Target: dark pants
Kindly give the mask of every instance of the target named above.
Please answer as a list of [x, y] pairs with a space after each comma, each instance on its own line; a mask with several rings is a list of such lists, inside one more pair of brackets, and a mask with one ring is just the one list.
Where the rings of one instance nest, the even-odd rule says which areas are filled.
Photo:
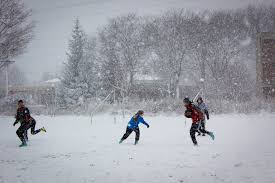
[[17, 129], [16, 133], [19, 138], [22, 142], [22, 143], [26, 143], [25, 134], [28, 128], [28, 124], [26, 123], [21, 123], [20, 127]]
[[24, 132], [24, 137], [27, 142], [28, 140], [28, 133], [26, 129]]
[[121, 139], [122, 140], [123, 140], [127, 139], [130, 134], [134, 131], [136, 133], [135, 140], [136, 141], [138, 141], [140, 136], [140, 132], [139, 128], [136, 128], [132, 129], [128, 127], [126, 128], [126, 132]]
[[205, 120], [203, 120], [202, 122], [201, 120], [198, 131], [199, 135], [201, 131], [204, 135], [204, 133], [203, 131], [205, 131]]
[[[197, 145], [196, 137], [195, 134], [198, 130], [199, 126], [199, 122], [195, 123], [192, 123], [190, 130], [190, 135], [194, 145]], [[203, 133], [210, 134], [210, 132], [209, 132], [204, 129], [200, 129], [199, 131]]]
[[[27, 130], [25, 130], [23, 135], [24, 135], [25, 140], [28, 141], [28, 134]], [[21, 120], [20, 125], [20, 126], [24, 124], [26, 122], [22, 122]]]
[[31, 128], [31, 134], [34, 135], [40, 132], [41, 130], [42, 129], [35, 130], [36, 121], [33, 118], [30, 122], [26, 122], [22, 123], [18, 129], [17, 129], [16, 133], [18, 137], [19, 137], [23, 144], [24, 142], [25, 144], [26, 140], [27, 140], [25, 134], [26, 136], [27, 130]]
[[28, 129], [31, 128], [31, 134], [34, 135], [40, 132], [41, 130], [42, 129], [35, 130], [36, 122], [34, 119], [32, 120], [31, 121], [31, 122], [28, 128]]

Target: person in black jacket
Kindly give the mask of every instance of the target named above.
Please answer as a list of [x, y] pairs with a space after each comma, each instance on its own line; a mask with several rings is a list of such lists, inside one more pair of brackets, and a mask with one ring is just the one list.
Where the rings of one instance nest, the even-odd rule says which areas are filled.
[[45, 128], [43, 127], [37, 130], [35, 130], [36, 121], [30, 115], [29, 109], [28, 108], [24, 106], [24, 104], [23, 100], [19, 100], [18, 102], [18, 106], [17, 111], [15, 118], [16, 118], [15, 123], [14, 121], [13, 126], [20, 122], [20, 126], [17, 130], [16, 133], [19, 138], [22, 142], [22, 143], [19, 147], [27, 146], [26, 140], [27, 142], [26, 136], [27, 130], [31, 128], [31, 134], [34, 135], [42, 131], [46, 132]]

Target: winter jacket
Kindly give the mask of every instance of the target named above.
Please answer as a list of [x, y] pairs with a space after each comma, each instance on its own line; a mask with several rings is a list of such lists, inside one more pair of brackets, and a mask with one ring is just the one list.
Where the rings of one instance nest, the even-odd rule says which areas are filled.
[[138, 128], [138, 126], [141, 122], [142, 123], [148, 127], [149, 126], [148, 123], [145, 122], [143, 118], [144, 117], [138, 116], [135, 121], [135, 117], [136, 116], [132, 117], [130, 121], [128, 123], [128, 128], [133, 129]]
[[22, 108], [18, 108], [17, 111], [16, 116], [15, 114], [16, 122], [15, 120], [14, 125], [18, 123], [19, 121], [21, 124], [24, 123], [29, 122], [32, 118], [30, 115], [29, 109], [26, 107], [20, 107]]
[[202, 111], [201, 112], [200, 108], [195, 105], [191, 103], [187, 105], [186, 108], [187, 110], [191, 111], [191, 116], [193, 124], [194, 123], [196, 123], [200, 121], [204, 120], [204, 115]]
[[204, 114], [206, 115], [207, 119], [209, 119], [209, 115], [208, 108], [204, 102], [200, 103], [197, 104], [199, 105], [197, 105]]

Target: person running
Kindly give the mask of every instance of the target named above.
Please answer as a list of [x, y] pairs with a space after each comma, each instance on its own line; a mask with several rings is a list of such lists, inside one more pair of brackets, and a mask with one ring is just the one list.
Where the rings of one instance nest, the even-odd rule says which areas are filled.
[[[183, 103], [184, 101], [184, 106], [186, 107], [185, 116], [192, 119], [192, 124], [190, 130], [190, 136], [194, 145], [196, 146], [197, 144], [197, 142], [195, 134], [197, 131], [199, 127], [200, 122], [204, 119], [204, 116], [201, 110], [188, 99], [190, 98], [184, 98]], [[205, 129], [201, 129], [203, 130], [201, 132], [206, 134], [209, 135], [213, 141], [215, 137], [213, 133], [213, 132], [206, 131]]]
[[35, 130], [36, 122], [30, 115], [29, 109], [26, 107], [25, 106], [23, 100], [19, 100], [18, 103], [18, 107], [16, 116], [16, 120], [13, 124], [14, 127], [18, 122], [20, 122], [20, 126], [17, 130], [16, 133], [22, 143], [19, 147], [27, 146], [26, 140], [27, 142], [27, 140], [24, 134], [25, 134], [28, 129], [31, 129], [31, 134], [34, 135], [42, 131], [46, 132], [46, 129], [43, 127], [37, 130]]
[[[24, 113], [22, 110], [24, 108], [20, 107], [21, 103], [18, 102], [17, 111], [15, 115], [15, 119], [16, 119], [13, 125], [15, 126], [19, 121], [20, 125], [21, 126], [22, 126], [24, 122], [24, 120], [22, 120], [22, 117]], [[27, 130], [25, 130], [23, 136], [24, 134], [25, 141], [28, 141], [28, 135]]]
[[[197, 101], [197, 105], [203, 113], [204, 114], [204, 118], [201, 122], [199, 130], [199, 134], [197, 135], [201, 135], [200, 134], [201, 129], [205, 129], [203, 130], [207, 129], [205, 127], [206, 122], [205, 117], [205, 115], [208, 121], [209, 119], [209, 115], [208, 108], [204, 102], [202, 98], [203, 97], [198, 97]], [[205, 136], [205, 133], [202, 133], [202, 136]]]
[[144, 112], [145, 111], [139, 110], [131, 119], [128, 123], [126, 130], [126, 132], [123, 136], [119, 142], [120, 143], [121, 143], [126, 139], [127, 139], [130, 134], [134, 131], [136, 134], [135, 139], [135, 143], [134, 143], [136, 146], [139, 140], [140, 136], [139, 124], [141, 123], [147, 126], [147, 128], [149, 128], [149, 124], [145, 122], [143, 118]]

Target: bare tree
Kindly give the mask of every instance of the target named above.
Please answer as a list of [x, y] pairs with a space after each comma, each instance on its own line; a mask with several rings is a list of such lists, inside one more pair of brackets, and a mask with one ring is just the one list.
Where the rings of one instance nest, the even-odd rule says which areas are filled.
[[188, 50], [191, 49], [191, 45], [189, 43], [191, 33], [192, 35], [192, 31], [190, 28], [193, 23], [194, 22], [190, 21], [193, 14], [184, 12], [183, 9], [179, 11], [170, 11], [161, 17], [157, 17], [155, 21], [148, 27], [152, 27], [151, 30], [155, 30], [155, 32], [151, 32], [149, 39], [152, 43], [153, 49], [155, 68], [158, 74], [166, 80], [169, 86], [170, 91], [172, 96], [179, 96], [178, 88], [181, 75], [183, 71], [187, 64], [186, 55]]
[[23, 4], [22, 0], [0, 0], [0, 59], [4, 59], [20, 55], [25, 51], [27, 45], [30, 41], [33, 36], [34, 22], [30, 20], [31, 12], [30, 10], [26, 9], [24, 4]]
[[[133, 85], [134, 77], [138, 70], [141, 64], [146, 52], [144, 42], [141, 35], [142, 23], [139, 17], [134, 14], [130, 14], [128, 15], [119, 17], [110, 20], [108, 24], [101, 30], [99, 34], [100, 38], [101, 52], [103, 64], [103, 73], [105, 77], [109, 82], [109, 86], [121, 88], [128, 92], [132, 85]], [[108, 77], [112, 75], [112, 78]]]
[[204, 64], [205, 73], [208, 77], [206, 81], [208, 84], [208, 90], [214, 90], [216, 94], [220, 94], [225, 91], [229, 83], [223, 82], [229, 77], [232, 70], [232, 64], [234, 64], [234, 61], [238, 59], [243, 48], [240, 43], [247, 38], [246, 30], [247, 30], [243, 20], [245, 17], [237, 12], [227, 11], [221, 11], [219, 12], [213, 12], [210, 17], [208, 22], [202, 26], [203, 31], [202, 34], [203, 36], [200, 42], [200, 49], [197, 50], [199, 57], [200, 62]]
[[[28, 83], [28, 81], [24, 73], [25, 72], [21, 72], [23, 71], [15, 65], [11, 66], [13, 67], [9, 67], [9, 85], [23, 85]], [[4, 86], [5, 84], [5, 77], [3, 72], [0, 72], [0, 86]]]
[[[247, 9], [241, 10], [243, 15], [245, 16], [244, 21], [247, 27], [247, 35], [249, 38], [249, 44], [247, 44], [246, 48], [242, 53], [244, 57], [245, 57], [253, 63], [256, 59], [257, 41], [257, 37], [259, 33], [264, 32], [274, 32], [275, 28], [275, 4], [270, 4], [272, 5], [261, 5], [253, 6], [251, 5], [246, 8]], [[256, 65], [254, 65], [255, 69]]]

